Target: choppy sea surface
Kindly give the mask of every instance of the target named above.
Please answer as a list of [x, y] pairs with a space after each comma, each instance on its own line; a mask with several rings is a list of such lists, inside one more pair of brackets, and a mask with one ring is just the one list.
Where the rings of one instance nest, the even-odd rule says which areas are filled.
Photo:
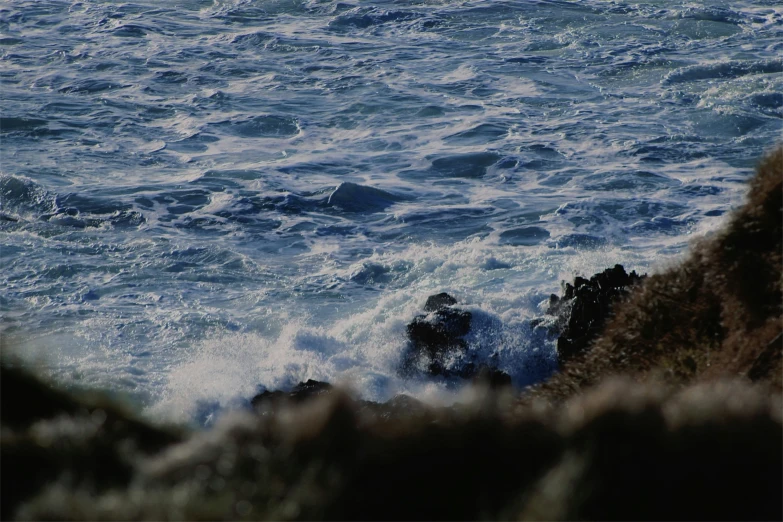
[[448, 291], [475, 315], [469, 343], [482, 354], [494, 353], [519, 387], [535, 382], [557, 369], [552, 340], [536, 335], [529, 324], [562, 281], [620, 263], [638, 271], [660, 270], [683, 256], [692, 240], [716, 228], [741, 201], [756, 160], [782, 138], [783, 126], [783, 8], [778, 1], [396, 1], [264, 0], [151, 2], [13, 0], [0, 3], [0, 330], [8, 348], [51, 377], [78, 386], [99, 386], [137, 399], [152, 414], [204, 423], [214, 411], [239, 406], [260, 389], [284, 389], [308, 378], [347, 383], [362, 397], [380, 401], [402, 392], [433, 401], [453, 401], [455, 384], [429, 377], [401, 378], [396, 370], [406, 346], [405, 327], [432, 293]]

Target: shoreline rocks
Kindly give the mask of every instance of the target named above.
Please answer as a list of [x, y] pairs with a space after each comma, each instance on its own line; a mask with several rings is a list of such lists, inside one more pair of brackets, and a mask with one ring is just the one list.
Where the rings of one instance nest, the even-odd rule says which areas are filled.
[[441, 375], [448, 377], [459, 373], [459, 364], [468, 354], [468, 345], [464, 338], [470, 331], [472, 316], [470, 312], [458, 309], [447, 303], [457, 303], [449, 294], [439, 294], [428, 299], [424, 309], [430, 313], [416, 316], [407, 326], [407, 335], [411, 345], [404, 357], [400, 370], [403, 375], [409, 375], [420, 372], [434, 376]]
[[310, 379], [305, 382], [300, 382], [289, 392], [285, 392], [277, 390], [273, 391], [267, 390], [254, 396], [251, 400], [251, 406], [256, 411], [268, 411], [275, 408], [279, 404], [285, 402], [300, 403], [316, 397], [328, 394], [333, 390], [333, 386], [328, 383]]
[[400, 366], [401, 375], [410, 376], [418, 373], [433, 376], [470, 380], [475, 384], [483, 384], [493, 389], [511, 385], [511, 376], [488, 363], [476, 363], [476, 353], [472, 352], [465, 338], [470, 333], [473, 317], [472, 313], [457, 307], [457, 299], [445, 292], [429, 296], [424, 305], [425, 314], [417, 315], [407, 326], [407, 333], [410, 344]]
[[631, 287], [643, 281], [647, 276], [638, 274], [633, 270], [629, 275], [621, 264], [617, 264], [612, 268], [608, 268], [602, 272], [597, 273], [588, 279], [576, 277], [572, 285], [566, 282], [562, 298], [552, 293], [547, 314], [556, 316], [558, 333], [557, 347], [558, 361], [562, 365], [574, 357], [583, 353], [602, 331], [607, 319], [612, 313], [613, 306], [629, 293]]
[[[426, 313], [415, 316], [406, 329], [410, 343], [399, 367], [399, 374], [404, 377], [423, 375], [464, 381], [494, 389], [513, 386], [511, 375], [499, 369], [491, 361], [478, 363], [465, 338], [471, 331], [473, 313], [458, 308], [458, 300], [445, 291], [428, 297], [423, 308]], [[563, 297], [552, 294], [546, 314], [557, 317], [553, 326], [548, 327], [557, 338], [557, 353], [560, 365], [587, 350], [590, 344], [600, 333], [616, 302], [629, 293], [631, 287], [643, 281], [647, 276], [638, 274], [634, 271], [627, 273], [622, 265], [617, 264], [588, 278], [576, 277], [572, 284], [564, 283]], [[334, 387], [329, 383], [310, 379], [299, 383], [288, 392], [267, 390], [254, 396], [250, 402], [253, 410], [262, 414], [275, 410], [287, 403], [297, 404], [334, 392]], [[385, 402], [359, 401], [364, 406], [383, 416], [396, 408], [397, 398], [402, 397], [421, 403], [407, 396], [397, 396]], [[533, 319], [534, 326], [542, 320]]]
[[[491, 364], [477, 362], [465, 338], [471, 331], [473, 313], [459, 308], [457, 299], [445, 292], [428, 296], [423, 308], [426, 313], [415, 316], [406, 329], [410, 343], [399, 367], [400, 376], [410, 377], [418, 374], [466, 381], [493, 389], [513, 386], [510, 375]], [[639, 275], [634, 271], [627, 273], [622, 265], [617, 264], [588, 278], [576, 277], [572, 284], [565, 283], [562, 298], [552, 293], [546, 314], [557, 317], [555, 323], [551, 328], [557, 337], [558, 360], [561, 365], [587, 350], [591, 342], [598, 337], [615, 303], [629, 293], [631, 288], [645, 279], [646, 275]], [[312, 398], [331, 393], [334, 388], [330, 383], [311, 380], [299, 383], [289, 392], [267, 390], [251, 398], [251, 407], [258, 412], [267, 412], [276, 409], [283, 403], [301, 403]], [[359, 401], [382, 412], [396, 397], [384, 403]], [[541, 320], [533, 319], [534, 326]]]

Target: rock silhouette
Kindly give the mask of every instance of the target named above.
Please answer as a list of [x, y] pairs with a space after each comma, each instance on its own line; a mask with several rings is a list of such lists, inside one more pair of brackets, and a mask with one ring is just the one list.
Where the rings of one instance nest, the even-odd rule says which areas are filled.
[[433, 376], [442, 376], [449, 378], [471, 379], [476, 383], [495, 388], [511, 385], [511, 379], [508, 374], [487, 363], [478, 363], [464, 338], [470, 332], [472, 321], [472, 313], [455, 307], [458, 302], [454, 297], [445, 292], [429, 296], [424, 305], [424, 310], [427, 314], [417, 315], [407, 326], [407, 334], [410, 341], [410, 348], [404, 356], [400, 369], [401, 374], [409, 376], [418, 372]]
[[558, 327], [561, 331], [557, 343], [558, 360], [562, 364], [586, 350], [590, 344], [600, 334], [607, 319], [611, 314], [613, 305], [621, 298], [628, 294], [630, 287], [642, 281], [647, 275], [639, 276], [634, 270], [628, 275], [622, 265], [618, 264], [597, 274], [588, 279], [576, 277], [573, 284], [566, 284], [564, 294], [562, 298], [552, 294], [550, 298], [550, 305], [547, 313], [558, 317]]

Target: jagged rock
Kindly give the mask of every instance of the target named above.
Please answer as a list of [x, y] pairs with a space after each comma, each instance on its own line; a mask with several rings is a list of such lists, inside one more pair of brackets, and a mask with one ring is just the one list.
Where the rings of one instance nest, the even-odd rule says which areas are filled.
[[319, 396], [330, 393], [334, 387], [331, 384], [310, 379], [308, 381], [297, 384], [290, 392], [276, 391], [265, 391], [255, 396], [251, 399], [251, 404], [254, 409], [264, 411], [274, 409], [277, 404], [286, 401], [297, 403]]
[[308, 398], [330, 392], [333, 388], [331, 384], [324, 382], [317, 381], [311, 379], [294, 387], [290, 395], [293, 400], [303, 400], [304, 398]]
[[560, 332], [557, 343], [558, 360], [561, 364], [586, 350], [589, 345], [600, 333], [607, 318], [611, 313], [612, 305], [621, 297], [627, 294], [630, 287], [644, 279], [646, 275], [639, 276], [634, 270], [628, 275], [622, 265], [618, 264], [592, 276], [589, 280], [582, 277], [575, 277], [573, 285], [566, 284], [562, 299], [552, 293], [547, 313], [558, 317], [556, 329]]
[[[290, 392], [278, 391], [265, 391], [252, 398], [251, 405], [255, 412], [264, 415], [273, 414], [293, 404], [301, 404], [317, 398], [332, 394], [335, 390], [334, 386], [328, 383], [311, 379], [305, 382], [300, 382]], [[421, 418], [431, 413], [431, 409], [420, 401], [408, 395], [399, 394], [384, 402], [379, 402], [364, 400], [356, 400], [357, 413], [369, 421], [392, 421], [403, 418]]]
[[382, 403], [370, 401], [357, 401], [358, 413], [366, 419], [378, 422], [391, 422], [403, 419], [417, 419], [421, 420], [432, 415], [433, 410], [422, 402], [410, 396], [403, 394], [398, 394], [387, 401]]

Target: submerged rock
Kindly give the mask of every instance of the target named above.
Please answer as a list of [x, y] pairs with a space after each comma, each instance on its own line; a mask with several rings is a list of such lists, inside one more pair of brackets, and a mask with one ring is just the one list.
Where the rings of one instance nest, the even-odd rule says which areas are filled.
[[586, 350], [590, 344], [600, 333], [607, 319], [611, 313], [613, 304], [621, 297], [627, 295], [630, 287], [643, 280], [647, 275], [639, 276], [634, 270], [628, 275], [622, 265], [618, 264], [592, 276], [589, 280], [581, 277], [576, 277], [573, 284], [566, 284], [564, 294], [562, 298], [552, 294], [550, 298], [550, 305], [547, 313], [557, 317], [557, 328], [560, 332], [557, 344], [558, 359], [561, 364]]
[[400, 196], [373, 187], [361, 185], [349, 182], [343, 182], [331, 193], [326, 202], [327, 207], [336, 207], [348, 212], [366, 213], [379, 212], [396, 203], [404, 199]]

